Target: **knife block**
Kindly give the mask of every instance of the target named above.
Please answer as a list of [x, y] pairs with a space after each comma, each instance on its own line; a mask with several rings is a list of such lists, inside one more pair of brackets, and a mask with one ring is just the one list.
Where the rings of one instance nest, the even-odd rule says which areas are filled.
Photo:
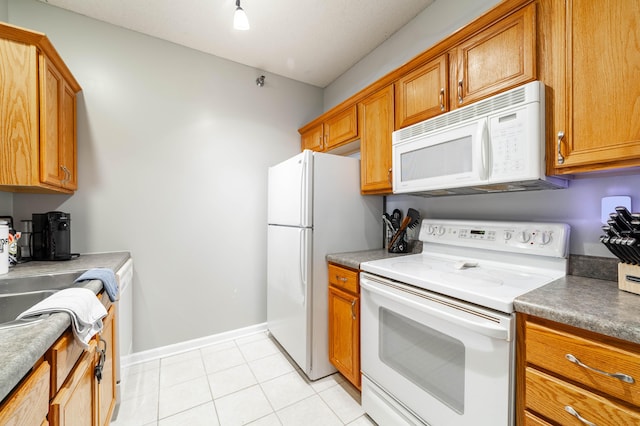
[[619, 289], [636, 294], [640, 294], [640, 266], [623, 263], [618, 263], [618, 283]]

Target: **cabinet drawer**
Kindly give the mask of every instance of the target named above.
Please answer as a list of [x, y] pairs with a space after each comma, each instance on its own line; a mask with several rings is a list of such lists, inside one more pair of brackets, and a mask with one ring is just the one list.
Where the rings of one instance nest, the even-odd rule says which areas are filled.
[[[563, 425], [584, 424], [577, 418], [578, 414], [584, 419], [599, 426], [612, 425], [625, 425], [640, 424], [640, 412], [636, 409], [632, 409], [609, 400], [532, 368], [528, 367], [526, 371], [526, 393], [525, 397], [527, 409], [530, 409], [551, 420]], [[570, 414], [569, 410], [573, 410], [575, 415]]]
[[82, 354], [84, 348], [75, 340], [71, 330], [67, 330], [50, 349], [45, 357], [49, 362], [51, 366], [51, 382], [50, 397], [52, 398], [56, 394]]
[[329, 281], [330, 284], [343, 289], [351, 292], [355, 294], [359, 294], [358, 279], [358, 273], [355, 271], [337, 266], [330, 263], [328, 267]]
[[40, 425], [47, 416], [49, 404], [49, 377], [50, 367], [47, 362], [42, 362], [34, 371], [30, 373], [26, 380], [15, 389], [13, 393], [0, 408], [0, 424], [5, 426], [16, 425]]
[[528, 411], [526, 411], [524, 415], [524, 426], [552, 426], [551, 424], [539, 418], [532, 413]]
[[[589, 387], [598, 390], [627, 402], [640, 406], [640, 362], [640, 352], [635, 352], [630, 348], [624, 348], [590, 339], [588, 334], [579, 336], [564, 330], [555, 330], [533, 322], [526, 322], [526, 361]], [[597, 372], [592, 369], [610, 373], [622, 373], [633, 378], [635, 382], [629, 383]], [[566, 355], [572, 355], [589, 368], [577, 364], [568, 360]], [[601, 335], [600, 339], [607, 339]]]

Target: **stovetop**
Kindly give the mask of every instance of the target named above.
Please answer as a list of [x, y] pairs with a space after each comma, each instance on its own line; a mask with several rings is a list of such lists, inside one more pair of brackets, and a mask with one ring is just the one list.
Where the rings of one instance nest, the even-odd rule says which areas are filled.
[[517, 297], [566, 275], [569, 229], [567, 225], [552, 223], [455, 221], [433, 220], [423, 220], [419, 236], [424, 245], [422, 253], [367, 262], [360, 264], [362, 270], [393, 280], [507, 313], [513, 312], [513, 300]]

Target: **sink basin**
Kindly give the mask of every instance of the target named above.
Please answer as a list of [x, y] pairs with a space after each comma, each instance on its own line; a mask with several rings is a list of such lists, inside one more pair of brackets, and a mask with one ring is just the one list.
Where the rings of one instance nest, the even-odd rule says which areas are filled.
[[74, 280], [81, 275], [83, 271], [70, 272], [72, 273], [42, 275], [16, 278], [6, 278], [0, 279], [0, 329], [4, 329], [26, 325], [41, 321], [49, 315], [44, 315], [36, 318], [25, 320], [14, 320], [19, 314], [58, 291], [67, 288], [74, 286]]
[[77, 271], [63, 274], [54, 274], [15, 278], [8, 278], [0, 279], [0, 296], [4, 294], [9, 294], [33, 292], [45, 290], [58, 290], [74, 286], [74, 280], [81, 275], [84, 271]]
[[50, 296], [59, 290], [43, 290], [19, 293], [5, 294], [0, 294], [0, 329], [8, 328], [30, 324], [42, 320], [46, 316], [25, 320], [16, 320], [17, 316], [24, 311]]

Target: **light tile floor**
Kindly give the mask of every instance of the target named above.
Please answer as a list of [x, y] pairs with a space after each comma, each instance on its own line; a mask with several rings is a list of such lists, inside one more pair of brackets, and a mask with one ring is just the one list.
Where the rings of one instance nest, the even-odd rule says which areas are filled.
[[240, 425], [245, 424], [265, 426], [277, 425], [290, 426], [336, 425], [365, 426], [376, 425], [364, 413], [360, 404], [360, 393], [338, 373], [311, 383], [265, 332], [122, 369], [122, 402], [118, 416], [111, 426], [159, 426]]

